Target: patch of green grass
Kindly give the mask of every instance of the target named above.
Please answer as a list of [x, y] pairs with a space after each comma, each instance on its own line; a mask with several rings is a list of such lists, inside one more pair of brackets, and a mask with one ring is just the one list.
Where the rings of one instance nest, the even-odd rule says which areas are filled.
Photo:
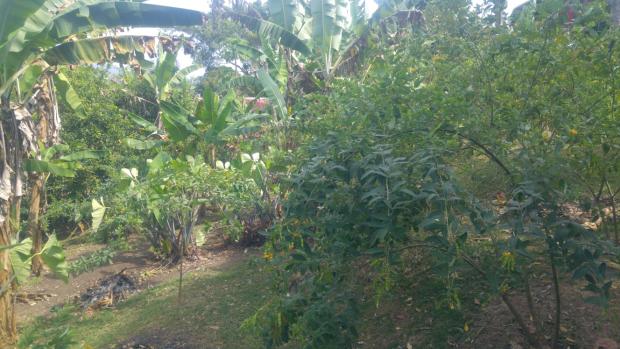
[[178, 278], [135, 295], [115, 308], [97, 311], [90, 318], [74, 306], [67, 306], [57, 311], [50, 318], [39, 318], [21, 330], [20, 348], [26, 348], [35, 343], [43, 343], [69, 329], [72, 338], [78, 343], [77, 347], [82, 347], [87, 344], [95, 348], [108, 348], [131, 339], [137, 339], [143, 343], [151, 341], [164, 345], [171, 343], [181, 343], [187, 347], [212, 348], [260, 348], [261, 344], [259, 339], [246, 332], [239, 329], [241, 323], [270, 297], [270, 283], [268, 273], [263, 273], [260, 268], [244, 261], [220, 271], [198, 271], [184, 276], [182, 300], [178, 299]]

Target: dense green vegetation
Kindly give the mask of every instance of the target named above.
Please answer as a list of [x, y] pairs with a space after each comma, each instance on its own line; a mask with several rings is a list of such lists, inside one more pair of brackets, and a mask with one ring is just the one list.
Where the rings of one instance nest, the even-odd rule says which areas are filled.
[[[204, 242], [217, 235], [232, 245], [260, 245], [263, 257], [252, 265], [239, 264], [220, 276], [191, 275], [175, 303], [174, 283], [143, 292], [114, 309], [82, 321], [72, 305], [27, 326], [19, 345], [106, 347], [124, 341], [133, 333], [168, 327], [188, 345], [224, 347], [352, 348], [366, 343], [370, 347], [424, 347], [521, 345], [537, 348], [590, 347], [599, 334], [583, 330], [582, 322], [619, 329], [616, 280], [620, 272], [620, 162], [619, 1], [528, 1], [507, 16], [504, 1], [488, 0], [474, 7], [468, 0], [384, 1], [372, 14], [358, 1], [328, 0], [213, 3], [208, 14], [130, 2], [76, 2], [66, 8], [53, 1], [1, 1], [0, 10], [13, 11], [16, 17], [0, 23], [0, 49], [4, 67], [0, 82], [2, 97], [2, 156], [0, 260], [0, 335], [10, 343], [17, 339], [11, 297], [32, 273], [38, 275], [44, 266], [66, 278], [106, 264], [134, 238], [146, 241], [154, 255], [183, 270], [183, 262], [199, 260]], [[494, 342], [477, 343], [469, 328], [494, 305], [505, 311], [516, 330]], [[186, 33], [156, 37], [106, 36], [112, 27], [190, 25]], [[108, 246], [67, 266], [61, 245], [76, 238]], [[210, 337], [200, 337], [211, 323], [202, 305], [232, 320]], [[190, 78], [199, 66], [177, 67], [181, 50], [207, 69], [202, 76]], [[600, 308], [596, 320], [584, 311], [586, 302]], [[618, 329], [600, 334], [613, 342], [620, 340]]]

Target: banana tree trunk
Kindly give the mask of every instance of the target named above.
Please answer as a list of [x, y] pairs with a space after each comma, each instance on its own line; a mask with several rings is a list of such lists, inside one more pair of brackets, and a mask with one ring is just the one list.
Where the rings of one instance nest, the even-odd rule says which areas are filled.
[[216, 152], [217, 152], [215, 144], [210, 144], [209, 147], [209, 151], [210, 163], [212, 168], [216, 168], [217, 157]]
[[[30, 206], [28, 214], [28, 227], [33, 244], [32, 251], [35, 253], [41, 252], [43, 241], [39, 218], [41, 209], [41, 198], [44, 188], [44, 178], [42, 174], [33, 174], [31, 177], [31, 189]], [[43, 263], [40, 255], [36, 254], [33, 256], [31, 268], [36, 277], [40, 275], [42, 269]]]
[[[14, 343], [17, 337], [13, 293], [15, 285], [12, 275], [11, 267], [8, 250], [0, 252], [0, 347], [4, 347]], [[0, 246], [10, 245], [13, 234], [9, 221], [5, 220], [0, 226]], [[4, 201], [1, 210], [6, 214], [10, 208], [9, 203]]]
[[[39, 121], [36, 127], [36, 135], [37, 141], [42, 143], [49, 147], [59, 143], [60, 117], [59, 119], [58, 108], [52, 76], [51, 74], [47, 74], [43, 80], [41, 85], [41, 89], [37, 99], [37, 104], [39, 115]], [[30, 208], [28, 216], [28, 229], [33, 242], [32, 252], [34, 256], [32, 260], [31, 269], [35, 275], [39, 276], [42, 268], [42, 261], [39, 255], [42, 249], [43, 239], [39, 218], [42, 211], [41, 198], [44, 194], [45, 186], [45, 178], [43, 173], [33, 173], [31, 176], [31, 193]]]
[[[10, 245], [14, 236], [13, 226], [11, 223], [11, 206], [15, 197], [15, 180], [14, 182], [11, 168], [14, 166], [14, 157], [9, 155], [14, 153], [16, 144], [14, 134], [5, 133], [5, 129], [13, 127], [15, 115], [10, 107], [10, 103], [7, 97], [3, 97], [0, 103], [0, 112], [2, 117], [0, 121], [0, 241], [0, 247]], [[0, 347], [4, 347], [14, 343], [17, 335], [14, 311], [14, 306], [13, 291], [15, 286], [10, 259], [9, 258], [9, 252], [7, 249], [0, 251]]]

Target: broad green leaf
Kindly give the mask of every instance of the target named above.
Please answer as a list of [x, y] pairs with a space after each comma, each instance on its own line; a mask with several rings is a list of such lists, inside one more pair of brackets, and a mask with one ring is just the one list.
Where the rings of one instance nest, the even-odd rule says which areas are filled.
[[64, 251], [54, 234], [53, 234], [48, 237], [48, 240], [44, 246], [41, 251], [41, 258], [45, 265], [49, 267], [51, 271], [60, 276], [66, 282], [68, 282], [68, 265], [65, 260], [65, 256]]
[[115, 61], [121, 63], [131, 63], [131, 56], [143, 56], [147, 45], [156, 38], [148, 36], [122, 36], [120, 37], [105, 37], [90, 39], [85, 39], [63, 43], [48, 50], [44, 53], [43, 58], [49, 65], [71, 65], [100, 63], [108, 61]]
[[197, 106], [196, 111], [196, 116], [199, 120], [208, 125], [214, 125], [217, 117], [217, 111], [219, 108], [219, 98], [215, 92], [209, 87], [205, 87], [203, 94], [203, 99], [201, 103]]
[[188, 75], [193, 73], [197, 71], [202, 68], [199, 64], [194, 64], [178, 70], [177, 70], [171, 78], [167, 82], [163, 87], [162, 95], [164, 96], [169, 93], [171, 87], [177, 85], [181, 83], [186, 79]]
[[101, 224], [106, 210], [106, 208], [103, 203], [103, 200], [100, 202], [95, 199], [92, 199], [91, 204], [92, 208], [91, 215], [92, 221], [91, 228], [93, 232], [96, 232]]
[[43, 71], [43, 67], [38, 64], [30, 64], [19, 79], [19, 85], [22, 95], [22, 99], [25, 96], [30, 95], [33, 87], [37, 82]]
[[253, 76], [247, 75], [236, 77], [226, 83], [225, 86], [229, 88], [244, 88], [257, 93], [261, 90], [261, 85], [257, 78]]
[[54, 80], [57, 91], [58, 89], [58, 94], [67, 104], [72, 110], [77, 111], [82, 105], [82, 101], [76, 92], [73, 88], [68, 78], [62, 73], [58, 73], [54, 75]]
[[279, 88], [276, 83], [269, 74], [266, 69], [263, 68], [257, 71], [258, 78], [262, 85], [266, 94], [274, 101], [274, 106], [278, 115], [281, 119], [286, 119], [288, 116], [286, 105], [284, 98]]
[[277, 41], [284, 46], [306, 55], [310, 55], [311, 51], [308, 47], [298, 36], [275, 23], [253, 17], [232, 13], [231, 16], [258, 33], [261, 36], [267, 37]]
[[124, 144], [133, 149], [140, 150], [146, 150], [151, 149], [155, 147], [163, 145], [165, 143], [161, 140], [141, 140], [129, 138], [124, 139]]
[[197, 11], [165, 6], [156, 5], [138, 2], [103, 2], [98, 4], [76, 8], [57, 17], [54, 21], [52, 36], [56, 38], [63, 38], [74, 34], [92, 31], [98, 29], [105, 29], [113, 27], [154, 27], [159, 28], [198, 25], [202, 24], [202, 14]]
[[145, 129], [146, 131], [153, 132], [157, 131], [157, 127], [151, 122], [148, 121], [134, 113], [128, 112], [127, 115], [128, 119], [130, 120], [139, 126]]
[[69, 162], [82, 160], [91, 159], [98, 159], [100, 156], [96, 152], [88, 150], [84, 150], [86, 151], [82, 151], [76, 152], [62, 156], [59, 159], [63, 161], [69, 161]]
[[163, 168], [172, 158], [167, 152], [161, 151], [154, 158], [147, 162], [150, 170], [155, 171], [156, 171]]
[[267, 4], [269, 11], [269, 17], [274, 23], [291, 32], [298, 32], [304, 23], [304, 8], [299, 0], [268, 0]]
[[9, 250], [9, 257], [12, 269], [15, 276], [17, 282], [21, 284], [30, 276], [31, 260], [32, 240], [29, 238], [27, 238], [18, 243], [15, 241], [11, 244], [15, 246]]
[[65, 177], [72, 177], [76, 175], [74, 169], [76, 166], [69, 163], [57, 161], [49, 161], [33, 159], [27, 159], [24, 163], [24, 169], [28, 172], [46, 173], [50, 173], [54, 175]]
[[313, 34], [312, 36], [314, 41], [320, 49], [320, 53], [323, 57], [323, 61], [325, 71], [328, 76], [331, 74], [332, 64], [335, 60], [333, 58], [334, 54], [339, 51], [344, 31], [348, 28], [350, 20], [349, 3], [347, 0], [310, 0], [313, 23]]
[[189, 120], [189, 113], [179, 106], [175, 104], [165, 101], [161, 101], [160, 105], [163, 112], [162, 118], [167, 132], [172, 140], [177, 141], [181, 141], [193, 134], [198, 135], [199, 133], [197, 129], [193, 126]]
[[157, 91], [157, 95], [159, 99], [164, 99], [166, 96], [168, 90], [168, 86], [177, 71], [176, 62], [178, 51], [171, 53], [163, 50], [158, 58], [157, 63], [152, 73], [154, 76], [154, 80], [155, 86], [152, 86], [155, 91]]

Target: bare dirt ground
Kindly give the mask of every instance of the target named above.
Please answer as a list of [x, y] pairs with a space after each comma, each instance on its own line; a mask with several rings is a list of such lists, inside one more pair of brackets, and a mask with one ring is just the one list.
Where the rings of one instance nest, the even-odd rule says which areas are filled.
[[[49, 314], [52, 308], [74, 300], [100, 280], [114, 275], [121, 272], [129, 274], [140, 281], [140, 289], [150, 288], [170, 279], [178, 278], [179, 272], [179, 265], [171, 267], [164, 262], [156, 260], [155, 256], [149, 252], [146, 245], [142, 243], [134, 243], [135, 247], [130, 250], [117, 253], [113, 259], [113, 264], [98, 267], [91, 271], [70, 278], [68, 284], [49, 272], [45, 272], [40, 278], [36, 279], [20, 288], [20, 294], [29, 296], [26, 302], [17, 302], [16, 311], [19, 324], [27, 323], [36, 317]], [[183, 266], [183, 273], [189, 273], [196, 270], [223, 267], [245, 257], [244, 249], [234, 248], [228, 248], [216, 243], [203, 248], [199, 252], [199, 258], [194, 261], [184, 261]], [[105, 245], [88, 243], [65, 247], [65, 252], [69, 263], [106, 246]]]
[[[581, 290], [579, 286], [565, 280], [560, 287], [562, 298], [562, 305], [560, 333], [561, 340], [560, 347], [566, 348], [618, 349], [617, 344], [620, 340], [620, 320], [618, 295], [613, 296], [607, 309], [585, 302], [584, 298], [590, 295]], [[481, 310], [472, 321], [469, 333], [458, 346], [464, 348], [498, 348], [519, 349], [528, 347], [526, 341], [508, 308], [499, 299], [495, 299]], [[546, 335], [542, 342], [549, 342], [554, 320], [554, 305], [555, 299], [551, 286], [533, 285], [533, 300], [538, 312], [538, 316], [543, 323]], [[510, 294], [511, 299], [530, 327], [534, 326], [528, 318], [528, 309], [526, 297], [521, 294]]]

